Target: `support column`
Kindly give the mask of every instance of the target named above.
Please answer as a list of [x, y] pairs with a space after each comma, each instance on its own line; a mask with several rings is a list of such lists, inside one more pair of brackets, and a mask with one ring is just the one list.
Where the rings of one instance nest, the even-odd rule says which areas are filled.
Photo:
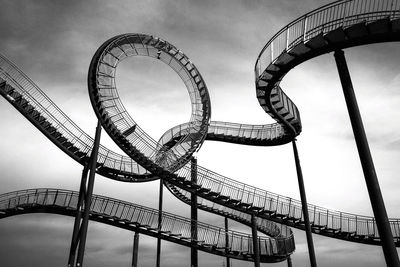
[[[197, 212], [197, 197], [195, 193], [191, 193], [191, 236], [192, 240], [197, 240], [197, 217], [198, 219]], [[191, 159], [191, 180], [193, 183], [197, 183], [197, 159], [193, 157]], [[198, 267], [198, 253], [197, 248], [193, 247], [191, 247], [191, 267]]]
[[314, 248], [311, 229], [311, 225], [309, 219], [308, 208], [305, 189], [302, 172], [299, 158], [297, 149], [296, 142], [294, 139], [292, 142], [297, 174], [300, 194], [302, 206], [302, 210], [304, 219], [306, 236], [309, 254], [310, 263], [311, 267], [315, 267], [317, 266]]
[[[88, 166], [87, 168], [85, 165], [82, 175], [79, 197], [78, 198], [77, 214], [75, 220], [73, 233], [68, 263], [69, 267], [75, 266], [75, 255], [78, 246], [78, 251], [76, 259], [76, 266], [81, 267], [83, 263], [84, 254], [86, 241], [88, 225], [90, 211], [90, 207], [94, 184], [95, 175], [97, 162], [98, 151], [100, 143], [101, 131], [101, 125], [99, 120], [98, 122], [93, 147]], [[89, 179], [87, 182], [87, 176], [89, 170]]]
[[[158, 216], [159, 214], [158, 221], [158, 228], [159, 234], [161, 234], [162, 224], [162, 220], [163, 194], [163, 181], [160, 177], [159, 194], [159, 211]], [[157, 242], [157, 255], [156, 266], [159, 267], [160, 267], [160, 262], [161, 244], [161, 239], [162, 238], [158, 237]]]
[[256, 267], [260, 267], [260, 255], [258, 238], [257, 229], [257, 222], [256, 217], [254, 213], [253, 212], [251, 216], [252, 230], [253, 247], [254, 261], [254, 266]]
[[[228, 222], [228, 218], [226, 217], [224, 217], [225, 227], [225, 239], [226, 253], [230, 252], [229, 251], [229, 238], [228, 229], [229, 231]], [[228, 257], [226, 257], [226, 267], [230, 267], [230, 258]]]
[[[88, 175], [89, 163], [87, 163], [84, 167], [82, 174], [79, 194], [77, 206], [76, 216], [75, 216], [73, 232], [71, 240], [70, 251], [68, 262], [68, 267], [72, 267], [75, 263], [76, 251], [79, 241], [79, 235], [80, 225], [82, 217], [82, 210], [84, 206], [83, 204], [84, 198], [84, 192], [86, 191], [87, 175]], [[90, 159], [89, 162], [91, 161]]]
[[335, 59], [339, 74], [349, 115], [359, 155], [369, 196], [376, 222], [387, 266], [400, 266], [400, 263], [394, 242], [386, 210], [375, 170], [368, 143], [358, 106], [346, 60], [342, 49], [334, 52]]
[[292, 261], [290, 255], [287, 259], [287, 265], [288, 267], [292, 267]]
[[139, 233], [137, 232], [135, 232], [133, 242], [133, 246], [132, 263], [132, 267], [138, 267], [137, 260], [138, 262], [138, 254], [139, 238]]

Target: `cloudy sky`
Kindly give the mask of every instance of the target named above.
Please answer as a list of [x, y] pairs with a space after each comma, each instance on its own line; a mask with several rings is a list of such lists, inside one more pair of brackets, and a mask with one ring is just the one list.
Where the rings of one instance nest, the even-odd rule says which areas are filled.
[[[1, 1], [0, 18], [0, 52], [14, 62], [78, 125], [93, 136], [96, 123], [87, 92], [86, 80], [89, 63], [96, 49], [107, 39], [120, 33], [149, 33], [167, 40], [183, 51], [199, 69], [208, 86], [212, 103], [212, 120], [257, 124], [272, 122], [259, 106], [255, 96], [253, 68], [258, 54], [264, 45], [280, 28], [301, 15], [330, 1], [325, 0], [181, 1], [75, 1]], [[297, 139], [308, 199], [310, 203], [331, 209], [372, 216], [369, 200], [350, 125], [333, 56], [329, 54], [309, 61], [293, 69], [284, 79], [281, 85], [300, 110], [303, 122], [303, 132]], [[398, 177], [400, 153], [399, 123], [400, 85], [400, 43], [386, 43], [349, 49], [345, 51], [364, 122], [389, 217], [400, 218], [398, 195], [400, 184]], [[0, 145], [1, 193], [28, 188], [50, 187], [78, 190], [82, 168], [50, 142], [4, 99], [0, 99], [0, 118], [1, 122]], [[145, 58], [124, 61], [119, 68], [117, 81], [124, 104], [138, 123], [156, 139], [168, 128], [190, 119], [190, 101], [183, 84], [172, 70], [160, 63]], [[197, 155], [199, 164], [222, 174], [276, 193], [299, 199], [299, 195], [291, 146], [267, 147], [253, 147], [211, 142], [206, 142]], [[61, 216], [37, 214], [4, 219], [0, 221], [0, 257], [2, 266], [64, 266], [67, 262], [73, 219]], [[130, 266], [133, 233], [97, 223], [90, 223], [85, 260], [85, 266]], [[345, 242], [313, 235], [317, 259], [320, 266], [385, 266], [381, 247]], [[117, 198], [157, 208], [158, 181], [144, 184], [124, 184], [96, 176], [95, 193]], [[188, 266], [190, 261], [190, 249], [163, 241], [162, 266]], [[139, 265], [146, 267], [155, 266], [156, 240], [142, 235], [140, 240]], [[295, 229], [297, 249], [292, 258], [294, 266], [308, 266], [308, 256], [304, 233]], [[190, 208], [165, 191], [165, 210], [189, 217]], [[199, 266], [222, 266], [223, 258], [200, 252]], [[224, 218], [200, 212], [199, 220], [222, 226]], [[101, 143], [118, 150], [104, 132]], [[233, 266], [253, 266], [247, 263], [233, 260]], [[232, 222], [233, 228], [245, 231], [250, 230]], [[285, 262], [274, 266], [286, 266]]]

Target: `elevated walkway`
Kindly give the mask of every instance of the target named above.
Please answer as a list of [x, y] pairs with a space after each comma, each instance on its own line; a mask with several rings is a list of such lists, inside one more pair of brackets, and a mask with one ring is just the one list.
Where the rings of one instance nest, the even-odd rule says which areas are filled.
[[[123, 182], [143, 182], [162, 178], [174, 195], [188, 204], [192, 192], [198, 196], [198, 208], [235, 219], [245, 224], [249, 224], [249, 215], [256, 214], [258, 227], [271, 236], [268, 240], [278, 248], [275, 254], [270, 254], [269, 262], [280, 261], [288, 257], [295, 250], [293, 235], [290, 229], [277, 225], [273, 222], [301, 229], [305, 228], [301, 205], [299, 201], [239, 182], [198, 166], [196, 183], [191, 181], [190, 159], [205, 139], [258, 146], [280, 145], [290, 142], [302, 131], [300, 115], [294, 103], [283, 91], [279, 84], [289, 70], [307, 60], [317, 56], [344, 48], [367, 44], [400, 40], [400, 1], [346, 0], [335, 2], [315, 10], [290, 23], [274, 36], [261, 51], [255, 66], [257, 98], [262, 108], [278, 122], [270, 125], [251, 125], [210, 121], [211, 109], [207, 87], [196, 67], [180, 50], [162, 39], [142, 34], [124, 34], [111, 38], [100, 47], [93, 58], [89, 72], [89, 92], [93, 108], [104, 129], [128, 156], [120, 155], [101, 145], [95, 172], [106, 177]], [[188, 90], [194, 108], [191, 121], [168, 130], [158, 143], [140, 128], [125, 110], [115, 87], [115, 70], [118, 62], [130, 56], [148, 56], [166, 63], [182, 78]], [[50, 140], [73, 159], [83, 165], [87, 163], [94, 143], [93, 139], [76, 125], [21, 71], [5, 57], [0, 56], [0, 94]], [[354, 242], [378, 245], [381, 243], [374, 218], [326, 209], [313, 205], [307, 205], [314, 233], [330, 237]], [[398, 219], [389, 219], [390, 225], [396, 246], [400, 246], [400, 224]], [[67, 207], [42, 205], [40, 211], [66, 210]], [[181, 242], [204, 249], [206, 245], [200, 245], [196, 242], [187, 242], [180, 238]], [[178, 240], [177, 235], [163, 235], [165, 239]], [[115, 222], [103, 214], [101, 221]], [[23, 211], [25, 207], [18, 205], [12, 209]], [[11, 209], [6, 208], [5, 214], [11, 213]], [[114, 225], [121, 225], [119, 218]], [[148, 228], [147, 233], [154, 231]]]

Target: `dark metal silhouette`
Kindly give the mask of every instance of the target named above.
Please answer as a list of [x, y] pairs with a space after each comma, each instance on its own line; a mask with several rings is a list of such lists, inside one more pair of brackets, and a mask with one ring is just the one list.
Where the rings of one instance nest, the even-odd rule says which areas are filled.
[[[400, 40], [399, 22], [400, 16], [400, 2], [388, 0], [355, 0], [334, 2], [310, 12], [289, 24], [280, 31], [266, 44], [257, 60], [255, 68], [257, 97], [262, 108], [278, 122], [268, 125], [250, 125], [210, 121], [211, 110], [208, 92], [205, 83], [196, 67], [179, 49], [162, 39], [143, 34], [125, 34], [114, 37], [103, 44], [96, 53], [90, 65], [88, 79], [90, 99], [96, 114], [104, 129], [128, 156], [122, 156], [100, 145], [96, 163], [89, 166], [98, 173], [109, 178], [126, 182], [149, 181], [162, 178], [170, 191], [184, 202], [190, 204], [190, 195], [195, 194], [199, 202], [198, 208], [228, 217], [250, 226], [253, 231], [265, 231], [271, 239], [260, 238], [251, 247], [251, 237], [247, 237], [247, 246], [241, 241], [230, 242], [229, 257], [236, 257], [231, 251], [238, 253], [237, 259], [256, 260], [257, 250], [264, 252], [260, 256], [262, 262], [273, 262], [286, 260], [295, 250], [294, 239], [290, 228], [272, 223], [271, 221], [302, 229], [304, 228], [301, 202], [238, 182], [198, 166], [196, 174], [197, 182], [191, 182], [191, 168], [187, 163], [205, 139], [252, 145], [282, 145], [293, 141], [302, 129], [299, 111], [295, 105], [279, 86], [279, 82], [290, 69], [311, 58], [340, 49], [365, 44]], [[134, 121], [125, 110], [115, 88], [115, 72], [117, 63], [129, 56], [149, 56], [167, 64], [181, 77], [188, 89], [194, 109], [191, 121], [168, 130], [158, 142], [149, 137]], [[91, 157], [94, 140], [77, 126], [27, 77], [12, 63], [0, 55], [0, 94], [57, 146], [75, 160], [84, 166], [84, 175]], [[307, 210], [313, 222], [311, 232], [348, 241], [372, 244], [382, 244], [383, 240], [376, 230], [375, 218], [328, 210], [308, 203]], [[190, 246], [215, 254], [226, 256], [224, 235], [217, 231], [206, 232], [194, 240], [187, 228]], [[140, 231], [187, 246], [188, 242], [158, 230], [158, 211], [148, 216], [157, 222], [155, 226]], [[399, 220], [393, 219], [388, 221], [395, 234], [393, 238], [396, 245], [400, 247]], [[213, 235], [213, 240], [208, 240], [210, 247], [205, 246], [202, 239]], [[121, 221], [117, 217], [115, 225], [120, 227]], [[254, 228], [255, 214], [259, 223]], [[187, 227], [193, 223], [185, 221]], [[254, 215], [251, 221], [248, 215]]]
[[[90, 207], [90, 219], [98, 222], [125, 229], [168, 241], [188, 247], [192, 247], [195, 243], [198, 250], [217, 255], [248, 261], [253, 261], [253, 249], [251, 245], [252, 241], [252, 236], [246, 233], [229, 230], [228, 234], [231, 241], [230, 246], [228, 251], [225, 250], [225, 231], [224, 227], [218, 227], [197, 221], [197, 229], [200, 234], [197, 239], [192, 239], [192, 233], [191, 229], [192, 223], [191, 219], [166, 212], [162, 212], [162, 227], [160, 232], [158, 229], [159, 210], [150, 208], [120, 200], [93, 194]], [[12, 192], [0, 195], [0, 218], [4, 218], [21, 214], [36, 213], [40, 212], [45, 213], [58, 214], [76, 217], [76, 204], [79, 198], [79, 192], [67, 190], [53, 189], [41, 188], [43, 189], [31, 189]], [[262, 253], [260, 254], [261, 262], [277, 262], [276, 258], [277, 256], [270, 248], [271, 238], [264, 236], [258, 238]]]
[[254, 254], [253, 252], [254, 262], [254, 266], [256, 267], [260, 267], [260, 257], [259, 242], [257, 232], [257, 221], [256, 217], [254, 213], [251, 214], [252, 228], [252, 240], [253, 248]]
[[[229, 229], [228, 222], [228, 218], [226, 217], [224, 217], [225, 234], [225, 243], [226, 251], [229, 251], [229, 245], [230, 247], [229, 240], [229, 235], [228, 231]], [[226, 267], [230, 267], [230, 258], [228, 257], [226, 257]]]
[[314, 247], [312, 236], [311, 225], [309, 218], [308, 207], [305, 189], [303, 176], [299, 157], [297, 147], [295, 139], [292, 143], [293, 149], [297, 175], [300, 195], [301, 200], [302, 204], [302, 209], [304, 220], [304, 226], [306, 234], [307, 243], [308, 247], [309, 257], [311, 267], [315, 267], [317, 266]]
[[[77, 205], [77, 213], [73, 231], [73, 233], [70, 250], [68, 262], [68, 266], [75, 266], [79, 267], [83, 265], [83, 261], [86, 241], [87, 232], [89, 220], [90, 208], [92, 197], [94, 184], [94, 180], [96, 171], [96, 166], [101, 134], [101, 126], [100, 122], [98, 122], [95, 135], [95, 140], [90, 160], [89, 167], [89, 178], [87, 182], [87, 168], [85, 167], [83, 172], [79, 195], [79, 199]], [[78, 249], [77, 256], [75, 260], [76, 249]]]
[[[163, 201], [163, 183], [162, 179], [160, 179], [159, 188], [159, 211], [158, 226], [158, 230], [161, 231], [162, 227], [162, 219]], [[157, 241], [157, 254], [156, 263], [156, 267], [160, 267], [161, 259], [161, 238], [158, 238]]]
[[[197, 198], [195, 193], [191, 193], [191, 231], [192, 239], [195, 242], [199, 241], [198, 240], [198, 235], [197, 222], [198, 216], [197, 209], [198, 211], [197, 202]], [[192, 157], [190, 162], [191, 166], [191, 182], [195, 184], [197, 183], [197, 159], [193, 157]], [[192, 247], [191, 248], [191, 267], [198, 267], [198, 254], [197, 250], [195, 246], [194, 246]]]
[[290, 255], [287, 259], [287, 265], [288, 267], [292, 267], [292, 261]]
[[132, 267], [138, 267], [138, 256], [139, 240], [139, 233], [137, 232], [135, 232], [133, 240], [133, 245], [132, 262]]
[[387, 266], [400, 266], [400, 262], [393, 238], [385, 206], [381, 192], [372, 157], [370, 151], [361, 116], [358, 106], [352, 83], [350, 74], [347, 65], [344, 53], [342, 50], [337, 50], [334, 54], [339, 74], [352, 127], [365, 179], [372, 207], [376, 220], [377, 228], [382, 241], [382, 246]]

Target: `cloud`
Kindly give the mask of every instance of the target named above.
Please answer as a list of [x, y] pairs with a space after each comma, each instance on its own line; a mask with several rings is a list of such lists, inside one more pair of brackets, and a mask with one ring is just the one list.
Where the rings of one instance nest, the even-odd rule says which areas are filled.
[[[127, 32], [147, 32], [162, 37], [184, 51], [197, 66], [205, 79], [212, 97], [213, 119], [249, 123], [263, 123], [270, 119], [259, 107], [255, 95], [253, 67], [257, 56], [264, 44], [283, 26], [312, 9], [331, 1], [302, 0], [294, 6], [292, 1], [236, 1], [120, 1], [118, 5], [110, 1], [45, 1], [35, 2], [3, 1], [0, 13], [0, 51], [12, 60], [30, 77], [80, 126], [93, 136], [96, 119], [88, 100], [86, 84], [87, 67], [96, 49], [107, 39], [117, 34]], [[308, 198], [312, 203], [356, 213], [371, 213], [369, 202], [333, 57], [329, 54], [307, 62], [295, 68], [284, 79], [281, 86], [298, 105], [304, 124], [304, 130], [298, 141]], [[398, 217], [397, 196], [398, 151], [399, 147], [398, 124], [399, 63], [398, 42], [359, 47], [345, 50], [371, 147], [375, 152], [378, 173], [384, 173], [382, 187], [389, 212]], [[2, 122], [0, 166], [2, 170], [2, 192], [33, 187], [52, 187], [78, 189], [82, 167], [61, 152], [4, 100], [0, 100], [0, 118]], [[157, 137], [176, 122], [171, 117], [179, 122], [187, 120], [188, 99], [180, 80], [166, 68], [138, 61], [139, 67], [127, 62], [126, 69], [120, 68], [121, 84], [127, 84], [123, 99], [135, 119], [143, 121], [151, 136]], [[259, 148], [207, 142], [198, 154], [200, 163], [225, 175], [270, 191], [298, 198], [298, 191], [291, 147]], [[72, 225], [72, 218], [43, 215], [27, 215], [1, 221], [1, 257], [6, 266], [45, 265], [54, 266], [65, 265], [68, 252]], [[129, 264], [133, 233], [91, 222], [86, 259], [87, 266], [112, 266]], [[383, 262], [380, 248], [349, 243], [315, 236], [318, 262], [325, 266], [349, 265], [376, 266]], [[146, 184], [123, 184], [96, 175], [95, 192], [101, 194], [153, 207], [158, 205], [158, 181]], [[163, 266], [188, 266], [190, 249], [163, 241]], [[141, 235], [140, 256], [141, 266], [154, 266], [155, 239]], [[308, 266], [308, 258], [304, 233], [297, 230], [296, 239], [298, 249], [293, 256], [294, 266]], [[165, 192], [165, 210], [188, 216], [190, 208]], [[200, 253], [202, 265], [210, 266], [220, 264], [223, 258]], [[221, 226], [223, 218], [200, 212], [201, 220]], [[232, 227], [248, 232], [248, 228], [232, 223]], [[253, 266], [249, 263], [234, 261], [234, 265]], [[104, 134], [102, 142], [112, 143]], [[129, 91], [131, 83], [139, 90]], [[275, 266], [287, 266], [283, 262]]]

